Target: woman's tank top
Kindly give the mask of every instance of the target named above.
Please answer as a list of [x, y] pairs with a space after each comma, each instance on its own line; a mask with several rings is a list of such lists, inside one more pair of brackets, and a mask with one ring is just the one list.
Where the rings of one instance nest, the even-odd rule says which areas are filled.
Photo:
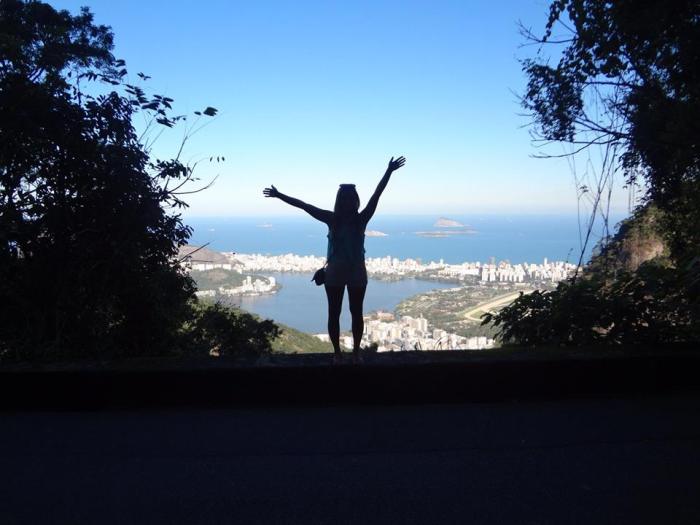
[[364, 263], [365, 250], [364, 247], [364, 225], [359, 221], [346, 222], [329, 226], [328, 238], [327, 259], [328, 263], [335, 262], [347, 263], [351, 265], [359, 265]]

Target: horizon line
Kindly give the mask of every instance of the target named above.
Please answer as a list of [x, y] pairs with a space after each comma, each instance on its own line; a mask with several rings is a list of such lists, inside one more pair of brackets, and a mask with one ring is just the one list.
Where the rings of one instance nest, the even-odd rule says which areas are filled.
[[[527, 212], [523, 211], [515, 212], [489, 212], [472, 212], [450, 213], [439, 212], [413, 213], [376, 213], [372, 218], [385, 217], [442, 217], [444, 218], [466, 216], [542, 216], [565, 216], [578, 217], [577, 211], [558, 212], [554, 211], [549, 211]], [[180, 214], [183, 219], [206, 219], [255, 218], [259, 219], [270, 218], [298, 218], [303, 219], [310, 218], [303, 212], [298, 213], [255, 214], [203, 215], [182, 213]], [[627, 211], [611, 212], [611, 217], [625, 216], [629, 216], [631, 212]], [[581, 213], [580, 218], [587, 218], [591, 215]]]

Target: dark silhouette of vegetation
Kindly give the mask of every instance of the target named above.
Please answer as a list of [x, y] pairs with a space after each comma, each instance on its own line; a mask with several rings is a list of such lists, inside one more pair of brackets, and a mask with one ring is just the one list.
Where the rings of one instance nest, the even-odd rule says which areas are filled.
[[184, 349], [186, 354], [201, 355], [251, 357], [270, 354], [272, 350], [271, 342], [281, 335], [281, 330], [276, 324], [269, 320], [261, 320], [249, 313], [225, 306], [218, 303], [195, 304], [192, 313], [192, 317], [183, 325]]
[[585, 271], [575, 279], [564, 280], [554, 291], [537, 291], [524, 295], [495, 315], [487, 314], [485, 321], [499, 327], [501, 340], [524, 345], [556, 344], [563, 345], [587, 345], [595, 343], [626, 344], [643, 344], [688, 341], [698, 339], [697, 320], [697, 280], [694, 287], [686, 279], [687, 273], [678, 271], [663, 250], [658, 251], [658, 211], [645, 207], [621, 224], [618, 232], [592, 259]]
[[[542, 37], [523, 28], [528, 43], [538, 46], [537, 56], [522, 63], [529, 82], [521, 103], [531, 113], [536, 141], [564, 143], [572, 149], [570, 155], [592, 148], [601, 148], [610, 172], [623, 172], [629, 185], [641, 183], [647, 188], [643, 204], [632, 219], [623, 223], [615, 237], [605, 239], [599, 253], [580, 275], [560, 284], [555, 291], [524, 295], [496, 315], [486, 315], [484, 322], [499, 326], [503, 341], [521, 344], [584, 344], [592, 342], [627, 343], [696, 340], [700, 337], [700, 229], [700, 149], [697, 142], [700, 135], [700, 6], [696, 1], [665, 2], [658, 0], [623, 0], [612, 2], [601, 0], [558, 0], [551, 3], [549, 19]], [[554, 65], [543, 51], [557, 45], [558, 59]], [[633, 244], [646, 244], [647, 252], [630, 253]]]
[[[86, 7], [76, 17], [41, 2], [3, 0], [0, 4], [0, 305], [0, 359], [26, 359], [163, 355], [197, 347], [241, 344], [242, 352], [269, 350], [263, 339], [276, 331], [268, 322], [261, 324], [218, 307], [204, 307], [194, 304], [194, 285], [177, 260], [178, 248], [186, 242], [192, 230], [183, 223], [179, 211], [187, 206], [180, 196], [188, 192], [185, 185], [194, 179], [193, 168], [178, 159], [158, 160], [150, 157], [149, 129], [168, 128], [187, 120], [186, 115], [172, 116], [171, 98], [157, 95], [147, 96], [143, 88], [129, 82], [125, 63], [112, 55], [113, 35], [109, 27], [93, 24], [93, 16]], [[146, 118], [145, 130], [138, 134], [131, 121], [139, 112]], [[194, 120], [215, 116], [216, 109], [210, 107], [195, 113]], [[142, 82], [149, 77], [139, 73]]]

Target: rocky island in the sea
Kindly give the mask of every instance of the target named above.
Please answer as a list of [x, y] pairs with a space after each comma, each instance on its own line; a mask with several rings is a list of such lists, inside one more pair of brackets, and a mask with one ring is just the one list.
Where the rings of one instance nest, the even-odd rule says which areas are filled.
[[417, 235], [423, 237], [428, 237], [441, 238], [452, 237], [460, 235], [465, 235], [476, 234], [478, 231], [466, 228], [464, 229], [443, 230], [431, 231], [421, 231], [413, 232]]
[[366, 230], [365, 235], [368, 237], [385, 237], [388, 235], [385, 233], [380, 231], [372, 230]]
[[443, 217], [441, 217], [434, 223], [433, 227], [438, 228], [463, 228], [464, 226], [463, 224], [455, 220]]
[[455, 220], [443, 217], [440, 217], [433, 225], [434, 228], [439, 228], [438, 230], [428, 231], [418, 231], [414, 233], [417, 235], [423, 237], [443, 238], [458, 235], [465, 235], [478, 233], [477, 231]]

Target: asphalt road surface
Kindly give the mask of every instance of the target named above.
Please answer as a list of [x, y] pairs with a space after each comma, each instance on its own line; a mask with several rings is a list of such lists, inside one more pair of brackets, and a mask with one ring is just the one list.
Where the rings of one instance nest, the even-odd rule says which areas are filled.
[[700, 398], [678, 398], [406, 406], [342, 406], [245, 409], [27, 413], [0, 413], [0, 522], [4, 524], [254, 523], [258, 524], [373, 523], [594, 524], [700, 524]]

